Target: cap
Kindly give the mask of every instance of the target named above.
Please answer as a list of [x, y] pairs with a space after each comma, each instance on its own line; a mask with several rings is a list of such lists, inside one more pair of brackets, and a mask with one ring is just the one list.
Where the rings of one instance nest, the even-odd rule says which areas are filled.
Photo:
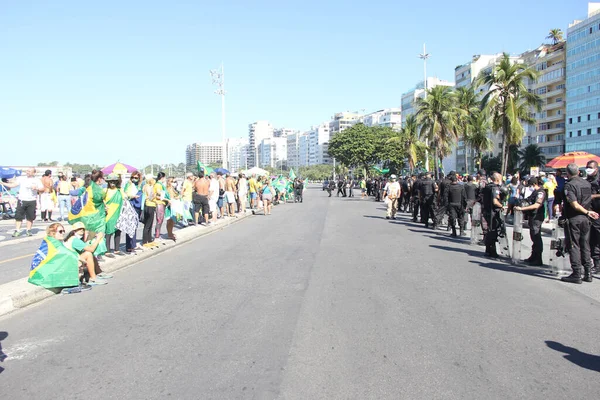
[[390, 177], [390, 179], [397, 179], [397, 176], [394, 174], [393, 173]]
[[119, 181], [119, 175], [112, 173], [105, 178], [106, 181]]
[[530, 179], [529, 177], [528, 184], [530, 186], [537, 185], [538, 183], [538, 178], [536, 177], [531, 177]]
[[186, 172], [186, 177], [192, 177], [195, 175], [193, 173], [189, 172], [187, 174]]
[[546, 173], [542, 171], [538, 174], [541, 176], [546, 176]]
[[81, 229], [85, 229], [85, 225], [81, 222], [77, 222], [72, 225], [72, 231], [80, 230]]

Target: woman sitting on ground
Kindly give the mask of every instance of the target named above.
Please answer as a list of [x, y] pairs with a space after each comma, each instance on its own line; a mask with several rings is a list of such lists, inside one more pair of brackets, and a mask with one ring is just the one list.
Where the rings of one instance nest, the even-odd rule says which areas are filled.
[[78, 222], [74, 224], [72, 229], [66, 237], [64, 241], [65, 246], [71, 250], [79, 254], [79, 259], [84, 265], [85, 269], [86, 267], [90, 277], [89, 285], [104, 285], [108, 283], [104, 280], [113, 277], [103, 273], [99, 266], [98, 262], [93, 253], [101, 242], [104, 240], [104, 233], [98, 233], [94, 239], [90, 244], [84, 242], [85, 228], [84, 223]]

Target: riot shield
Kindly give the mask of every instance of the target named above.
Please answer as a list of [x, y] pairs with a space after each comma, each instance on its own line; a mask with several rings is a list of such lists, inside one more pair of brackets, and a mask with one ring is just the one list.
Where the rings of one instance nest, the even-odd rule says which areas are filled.
[[[565, 229], [559, 221], [558, 219], [552, 219], [552, 238], [550, 246], [550, 264], [552, 273], [558, 275], [569, 274], [572, 272], [566, 246]], [[567, 220], [563, 221], [567, 224]]]
[[481, 220], [482, 216], [481, 204], [477, 201], [473, 206], [471, 221], [471, 242], [470, 240], [471, 245], [476, 245], [481, 240], [482, 232]]
[[512, 262], [513, 264], [517, 264], [521, 262], [521, 246], [523, 239], [522, 231], [523, 231], [523, 211], [514, 211], [513, 237]]
[[506, 225], [504, 221], [504, 214], [500, 211], [497, 218], [500, 225], [498, 228], [498, 232], [499, 254], [503, 257], [510, 258], [511, 254], [508, 240], [506, 232]]

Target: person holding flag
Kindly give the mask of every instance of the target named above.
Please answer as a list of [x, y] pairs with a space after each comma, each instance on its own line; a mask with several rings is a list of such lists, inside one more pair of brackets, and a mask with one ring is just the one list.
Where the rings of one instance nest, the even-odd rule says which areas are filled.
[[105, 193], [101, 186], [104, 182], [104, 173], [100, 170], [93, 170], [92, 172], [89, 186], [83, 190], [83, 192], [71, 209], [69, 216], [69, 223], [72, 225], [77, 222], [82, 222], [92, 238], [97, 233], [105, 233], [106, 229], [106, 211], [104, 203]]
[[[113, 259], [117, 255], [124, 255], [124, 253], [120, 251], [121, 235], [121, 231], [116, 227], [122, 208], [125, 195], [121, 188], [121, 178], [115, 174], [109, 174], [106, 180], [108, 185], [106, 190], [104, 199], [106, 210], [106, 225], [105, 230], [107, 251], [106, 256]], [[114, 246], [111, 251], [111, 242], [114, 238]]]

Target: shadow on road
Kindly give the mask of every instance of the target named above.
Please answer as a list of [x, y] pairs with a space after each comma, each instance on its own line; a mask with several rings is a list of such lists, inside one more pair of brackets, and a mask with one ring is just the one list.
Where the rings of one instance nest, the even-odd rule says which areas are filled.
[[[450, 251], [467, 254], [470, 256], [474, 257], [478, 257], [482, 258], [484, 253], [479, 250], [473, 249], [466, 249], [462, 248], [437, 245], [430, 245], [430, 247], [437, 249], [446, 251]], [[445, 240], [441, 238], [432, 236], [432, 238], [443, 240]]]
[[362, 216], [366, 218], [381, 219], [385, 219], [385, 216], [380, 216], [368, 215], [364, 215]]
[[555, 281], [559, 280], [554, 276], [550, 275], [543, 271], [539, 269], [535, 269], [532, 267], [527, 267], [509, 264], [507, 263], [487, 261], [478, 261], [472, 260], [471, 263], [478, 264], [483, 267], [496, 270], [515, 273], [547, 279]]
[[[0, 362], [3, 362], [7, 357], [7, 356], [2, 350], [2, 346], [1, 341], [4, 340], [5, 340], [8, 335], [8, 333], [4, 331], [0, 331]], [[1, 374], [4, 370], [4, 368], [2, 367], [0, 367], [0, 372]]]
[[550, 348], [554, 350], [563, 353], [567, 353], [562, 357], [569, 361], [583, 368], [597, 372], [600, 372], [600, 356], [590, 354], [582, 352], [574, 348], [566, 346], [560, 343], [553, 341], [545, 341], [546, 345]]

